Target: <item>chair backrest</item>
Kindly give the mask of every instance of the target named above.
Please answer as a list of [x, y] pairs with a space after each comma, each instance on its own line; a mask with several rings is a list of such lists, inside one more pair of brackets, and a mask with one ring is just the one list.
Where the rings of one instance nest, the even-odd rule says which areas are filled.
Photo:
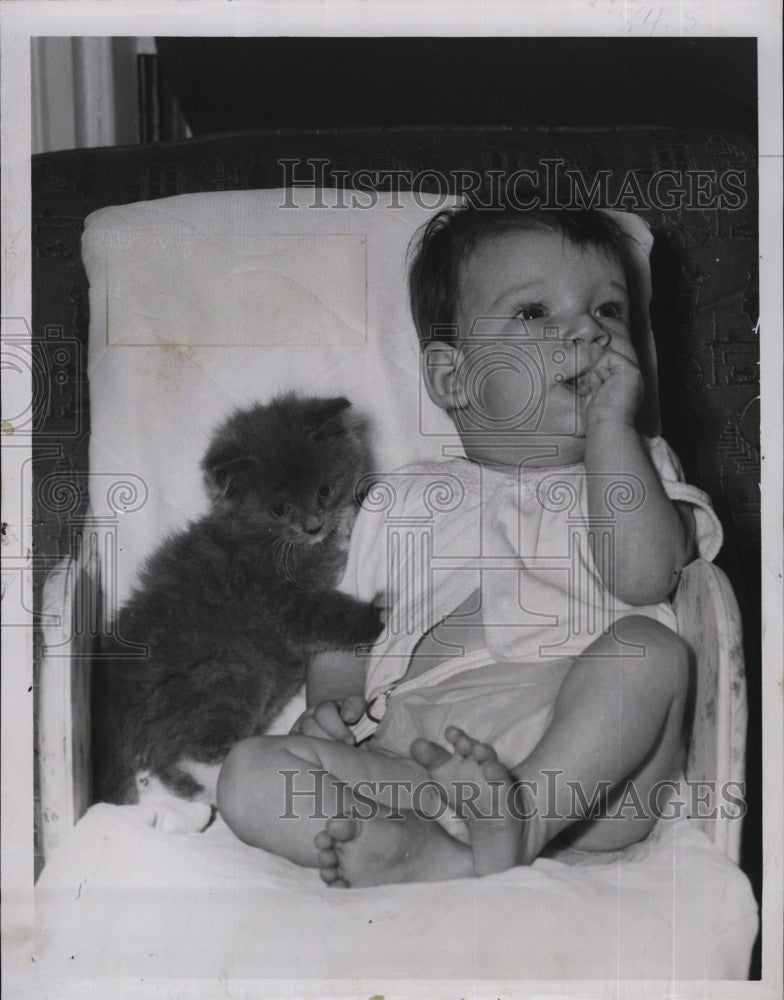
[[41, 850], [45, 859], [55, 850], [63, 838], [89, 807], [92, 797], [91, 754], [90, 676], [101, 614], [99, 604], [101, 594], [99, 553], [93, 536], [92, 541], [81, 545], [73, 557], [67, 557], [49, 572], [43, 588], [41, 614], [43, 641], [39, 675], [37, 739]]
[[699, 559], [684, 570], [673, 601], [680, 634], [692, 651], [695, 663], [692, 724], [685, 775], [689, 783], [692, 818], [721, 848], [732, 861], [739, 861], [742, 823], [747, 715], [746, 689], [740, 613], [727, 577], [717, 566]]
[[[101, 448], [102, 461], [91, 462], [90, 485], [94, 513], [103, 518], [107, 536], [115, 532], [117, 544], [115, 550], [125, 562], [121, 575], [126, 581], [135, 569], [139, 556], [152, 549], [160, 535], [183, 521], [183, 515], [192, 516], [200, 512], [192, 497], [201, 491], [195, 472], [204, 443], [204, 432], [221, 416], [226, 384], [215, 378], [209, 362], [227, 351], [227, 342], [191, 344], [176, 338], [175, 345], [161, 345], [159, 340], [111, 341], [117, 330], [116, 321], [123, 313], [139, 318], [148, 314], [151, 300], [143, 296], [112, 304], [106, 290], [117, 276], [110, 273], [103, 285], [96, 281], [94, 270], [91, 275], [91, 351], [90, 374], [93, 416], [93, 442], [91, 460]], [[139, 358], [159, 384], [155, 399], [160, 411], [148, 414], [153, 434], [129, 420], [124, 427], [134, 445], [129, 465], [127, 453], [114, 451], [116, 441], [110, 432], [101, 439], [100, 435], [111, 427], [103, 417], [113, 411], [130, 412], [117, 393], [131, 385], [138, 372]], [[150, 498], [145, 489], [143, 461], [136, 465], [136, 457], [147, 454], [150, 438], [165, 437], [166, 455], [176, 455], [170, 470], [177, 485], [177, 492]], [[400, 266], [395, 270], [389, 266], [390, 256], [376, 256], [368, 249], [368, 285], [387, 288], [386, 298], [375, 306], [378, 317], [388, 311], [387, 322], [397, 318], [390, 303], [404, 302], [405, 282]], [[300, 371], [296, 387], [317, 392], [343, 390], [335, 380], [339, 374], [336, 365], [322, 364], [318, 377], [303, 378]], [[370, 364], [384, 363], [389, 378], [396, 378], [417, 353], [409, 328], [405, 334], [409, 355], [403, 363], [395, 354], [383, 358], [371, 344]], [[698, 776], [694, 780], [709, 780], [713, 766], [721, 760], [721, 753], [706, 746], [703, 757], [699, 749], [691, 753], [689, 774]], [[265, 351], [289, 352], [295, 369], [304, 351], [314, 351], [314, 345], [281, 346], [265, 345]], [[388, 425], [386, 442], [393, 454], [409, 436], [393, 424]], [[202, 386], [210, 388], [210, 408], [200, 405], [190, 414], [182, 403], [195, 399]], [[144, 208], [162, 220], [180, 199], [148, 203]], [[411, 228], [400, 225], [395, 241], [395, 259], [401, 261]], [[105, 370], [113, 366], [117, 380], [103, 387], [100, 400], [96, 399], [95, 388], [100, 385], [99, 367]], [[436, 439], [444, 433], [445, 425], [436, 423], [442, 414], [437, 413], [428, 428], [433, 446], [440, 447]], [[330, 224], [320, 232], [333, 235], [343, 231], [335, 228], [334, 221], [343, 217], [337, 213], [321, 212], [322, 218]], [[113, 322], [113, 330], [100, 329], [100, 353], [95, 353], [96, 341], [92, 337], [93, 325], [105, 320]], [[129, 206], [130, 214], [117, 222], [115, 234], [128, 234], [128, 222], [137, 206]], [[118, 566], [104, 566], [106, 585], [113, 588]], [[77, 692], [83, 687], [81, 676], [69, 676], [66, 688]], [[72, 817], [77, 819], [84, 801], [82, 793], [75, 793]], [[183, 429], [193, 431], [195, 422], [199, 433], [190, 435], [186, 448], [178, 446]], [[236, 208], [227, 221], [234, 227], [248, 214]], [[199, 381], [197, 390], [182, 377], [186, 369], [197, 374]], [[148, 226], [152, 235], [171, 239], [171, 233], [162, 234], [157, 221]], [[350, 343], [344, 349], [348, 359], [355, 368], [356, 346]], [[406, 404], [418, 413], [422, 398], [415, 395]], [[247, 380], [242, 384], [245, 397], [259, 389]], [[712, 715], [706, 706], [704, 713], [695, 716], [698, 726]], [[150, 521], [139, 531], [137, 515], [150, 515]], [[112, 603], [123, 596], [123, 583], [110, 595]], [[73, 745], [74, 760], [82, 755], [80, 737]], [[82, 780], [72, 776], [65, 782], [80, 787]], [[362, 218], [368, 221], [364, 231], [373, 230], [367, 210]], [[710, 739], [723, 731], [715, 724]], [[240, 364], [235, 371], [247, 374], [248, 368]], [[227, 290], [229, 297], [237, 293], [238, 285]], [[112, 248], [124, 256], [124, 247], [117, 245]], [[71, 698], [72, 707], [78, 703], [78, 694]], [[235, 388], [236, 379], [229, 376], [230, 387]], [[342, 359], [343, 371], [349, 370], [346, 359]], [[117, 482], [117, 476], [129, 478], [128, 482]], [[245, 342], [235, 337], [235, 348]], [[265, 192], [270, 199], [276, 197], [276, 192]], [[421, 222], [429, 213], [419, 213]], [[709, 832], [714, 833], [718, 827], [714, 823]]]

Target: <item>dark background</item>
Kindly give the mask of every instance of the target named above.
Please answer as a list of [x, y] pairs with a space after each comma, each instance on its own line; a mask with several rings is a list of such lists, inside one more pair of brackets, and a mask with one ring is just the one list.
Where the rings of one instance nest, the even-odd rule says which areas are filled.
[[159, 66], [195, 136], [251, 129], [447, 125], [540, 125], [549, 126], [644, 125], [721, 128], [757, 133], [756, 39], [722, 38], [679, 39], [572, 38], [156, 38]]

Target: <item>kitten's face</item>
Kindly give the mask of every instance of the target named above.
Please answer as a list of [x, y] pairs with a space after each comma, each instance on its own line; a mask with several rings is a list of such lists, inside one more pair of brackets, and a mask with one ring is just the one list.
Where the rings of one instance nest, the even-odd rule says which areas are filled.
[[354, 497], [356, 484], [350, 468], [318, 469], [319, 461], [314, 468], [302, 470], [303, 475], [294, 483], [279, 480], [272, 483], [249, 484], [249, 490], [239, 505], [244, 511], [265, 524], [268, 533], [279, 535], [299, 546], [314, 546], [333, 536], [341, 545], [347, 544], [357, 509]]
[[[346, 547], [358, 507], [356, 492], [358, 483], [368, 471], [367, 449], [360, 435], [346, 424], [343, 411], [349, 406], [345, 400], [310, 401], [287, 397], [266, 407], [257, 407], [236, 416], [217, 437], [205, 460], [205, 468], [217, 502], [226, 508], [226, 513], [250, 521], [266, 534], [296, 547], [309, 549], [329, 539], [342, 548]], [[333, 407], [323, 412], [330, 401]]]

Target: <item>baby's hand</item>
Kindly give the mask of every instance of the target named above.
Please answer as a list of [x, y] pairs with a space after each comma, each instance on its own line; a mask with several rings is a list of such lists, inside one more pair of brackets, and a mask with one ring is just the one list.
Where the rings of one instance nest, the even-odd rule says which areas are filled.
[[292, 726], [291, 733], [321, 738], [351, 744], [356, 742], [354, 735], [349, 728], [363, 716], [367, 703], [360, 695], [350, 695], [339, 704], [334, 701], [321, 702], [305, 711]]
[[581, 398], [586, 429], [605, 419], [634, 427], [636, 415], [644, 395], [644, 381], [636, 360], [609, 348], [596, 363], [589, 373], [586, 382], [586, 392]]

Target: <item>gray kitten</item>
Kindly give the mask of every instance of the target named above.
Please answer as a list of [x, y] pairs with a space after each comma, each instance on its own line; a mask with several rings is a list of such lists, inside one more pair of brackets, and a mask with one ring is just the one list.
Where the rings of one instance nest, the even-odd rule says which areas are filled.
[[358, 487], [369, 483], [370, 457], [362, 428], [350, 419], [347, 399], [303, 398], [290, 394], [235, 413], [216, 433], [201, 466], [213, 502], [209, 513], [163, 543], [146, 564], [137, 588], [118, 616], [117, 636], [147, 648], [144, 658], [128, 656], [128, 647], [116, 638], [93, 672], [94, 791], [96, 799], [118, 803], [137, 802], [136, 774], [148, 771], [181, 798], [194, 799], [205, 792], [199, 781], [182, 766], [184, 762], [218, 765], [237, 741], [262, 732], [302, 685], [310, 658], [318, 651], [373, 643], [382, 628], [379, 608], [333, 590], [344, 570], [351, 528], [361, 502]]

